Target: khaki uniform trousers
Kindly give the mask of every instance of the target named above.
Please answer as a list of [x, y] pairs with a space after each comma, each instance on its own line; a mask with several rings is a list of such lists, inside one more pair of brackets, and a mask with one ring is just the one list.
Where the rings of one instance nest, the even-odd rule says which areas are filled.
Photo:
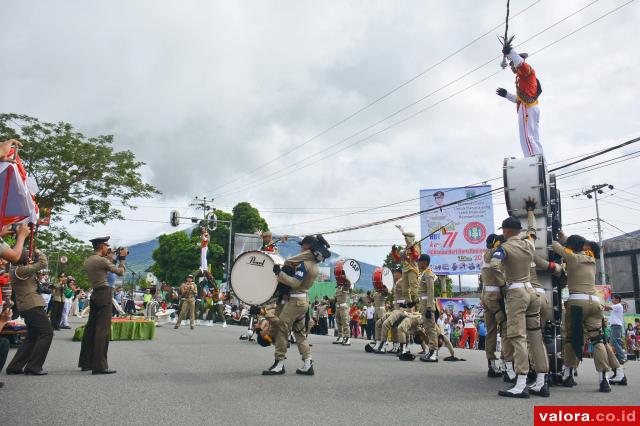
[[418, 276], [416, 272], [412, 270], [402, 272], [403, 293], [406, 303], [412, 302], [416, 303], [419, 301], [418, 294]]
[[398, 342], [398, 338], [397, 327], [394, 327], [394, 324], [402, 317], [406, 315], [402, 310], [396, 310], [391, 313], [383, 323], [381, 331], [382, 336], [388, 336], [390, 330], [391, 331], [392, 339], [394, 343]]
[[179, 327], [182, 321], [186, 319], [187, 313], [189, 313], [190, 322], [190, 326], [193, 327], [195, 326], [195, 298], [188, 298], [184, 299], [180, 309], [180, 312], [178, 320], [175, 327]]
[[423, 315], [423, 326], [425, 330], [427, 337], [427, 344], [430, 350], [437, 350], [438, 346], [438, 335], [436, 327], [435, 312], [431, 310], [427, 311], [426, 303], [420, 302], [420, 311]]
[[526, 316], [527, 338], [527, 344], [529, 352], [529, 358], [534, 368], [536, 373], [546, 373], [550, 370], [540, 322], [540, 310], [542, 299], [546, 300], [545, 296], [536, 291], [530, 295], [531, 304]]
[[[453, 346], [448, 338], [443, 334], [442, 334], [437, 337], [442, 338], [444, 344], [447, 348], [448, 349], [451, 356], [454, 356], [454, 350]], [[439, 347], [439, 344], [436, 348], [437, 351]]]
[[534, 316], [538, 318], [539, 324], [539, 302], [532, 305], [532, 298], [535, 294], [534, 288], [514, 288], [506, 290], [507, 338], [513, 346], [513, 359], [515, 372], [519, 375], [527, 374], [529, 371], [529, 353], [527, 341], [527, 315], [533, 315], [531, 318], [532, 329], [535, 322]]
[[308, 308], [308, 303], [306, 298], [297, 298], [291, 297], [288, 301], [284, 303], [278, 316], [277, 331], [275, 338], [275, 359], [281, 361], [285, 359], [286, 355], [288, 338], [292, 330], [293, 331], [297, 346], [303, 360], [310, 359], [311, 357], [310, 347], [305, 334], [305, 318]]
[[[571, 311], [573, 307], [582, 307], [582, 326], [585, 339], [590, 339], [599, 336], [602, 332], [602, 320], [603, 316], [600, 303], [592, 300], [567, 300], [565, 320], [563, 328], [564, 348], [564, 365], [571, 368], [577, 368], [579, 361], [571, 344]], [[602, 343], [593, 344], [593, 355], [595, 367], [598, 372], [610, 371], [609, 361], [606, 344]]]
[[342, 307], [336, 307], [336, 324], [339, 337], [350, 337], [349, 320], [349, 306], [344, 306]]
[[375, 312], [374, 316], [375, 322], [375, 340], [378, 341], [386, 340], [386, 336], [382, 337], [382, 323], [383, 323], [382, 319], [384, 315], [385, 311], [384, 308], [375, 308]]
[[[502, 347], [504, 352], [506, 336], [506, 315], [500, 303], [502, 296], [500, 292], [488, 292], [483, 294], [482, 301], [485, 307], [484, 316], [485, 323], [487, 330], [487, 334], [485, 340], [485, 348], [486, 356], [489, 361], [497, 359], [496, 355], [497, 345], [497, 337], [499, 332], [501, 337]], [[510, 360], [512, 360], [512, 350], [510, 356]], [[508, 346], [512, 349], [511, 345]]]
[[553, 309], [548, 296], [549, 292], [545, 292], [545, 294], [538, 292], [540, 296], [541, 305], [540, 310], [540, 322], [542, 330], [544, 331], [545, 326], [548, 321], [553, 321]]

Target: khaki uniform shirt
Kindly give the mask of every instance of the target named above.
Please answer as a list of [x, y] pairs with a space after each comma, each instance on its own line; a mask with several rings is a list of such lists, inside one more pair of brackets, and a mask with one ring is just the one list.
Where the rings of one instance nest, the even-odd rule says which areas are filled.
[[349, 289], [348, 291], [344, 286], [337, 286], [336, 289], [336, 305], [339, 305], [346, 304], [348, 300], [350, 293]]
[[197, 292], [197, 287], [195, 283], [183, 283], [180, 288], [180, 292], [183, 298], [190, 299], [194, 299]]
[[54, 302], [64, 302], [63, 290], [64, 288], [61, 282], [58, 281], [53, 284], [52, 296]]
[[281, 271], [277, 278], [279, 282], [292, 288], [293, 292], [303, 293], [307, 293], [315, 281], [319, 272], [315, 257], [309, 249], [301, 253], [286, 260], [284, 265], [288, 265], [294, 268], [295, 272], [294, 276], [292, 277]]
[[483, 265], [481, 269], [481, 274], [483, 286], [495, 286], [502, 287], [505, 285], [504, 272], [500, 269], [495, 269], [491, 267], [491, 260], [494, 253], [496, 249], [490, 249], [485, 252], [483, 256]]
[[424, 322], [424, 318], [422, 314], [413, 312], [406, 315], [408, 316], [402, 321], [403, 327], [407, 327], [407, 333], [411, 334], [412, 333], [418, 330], [423, 326]]
[[535, 250], [535, 246], [532, 240], [528, 238], [523, 239], [519, 236], [513, 236], [506, 240], [494, 253], [490, 262], [491, 267], [496, 273], [504, 269], [504, 276], [507, 284], [518, 282], [530, 282], [530, 268], [534, 258]]
[[386, 299], [386, 295], [380, 291], [376, 291], [374, 295], [374, 307], [377, 308], [384, 308]]
[[396, 281], [393, 288], [394, 300], [397, 303], [398, 300], [404, 300], [404, 294], [402, 288], [402, 284], [401, 286], [402, 279], [398, 279], [400, 280]]
[[596, 266], [595, 258], [587, 255], [583, 252], [574, 253], [567, 249], [558, 242], [553, 240], [552, 245], [552, 250], [557, 254], [563, 257], [566, 263], [567, 286], [570, 293], [596, 294], [595, 284]]
[[23, 266], [18, 266], [11, 275], [11, 284], [14, 290], [15, 294], [18, 311], [23, 312], [36, 307], [41, 307], [46, 306], [42, 297], [37, 291], [38, 285], [35, 275], [36, 272], [47, 267], [47, 259], [44, 254], [40, 254], [38, 262]]
[[97, 254], [93, 254], [86, 259], [84, 263], [84, 268], [93, 289], [104, 287], [108, 287], [107, 277], [107, 273], [110, 272], [114, 273], [119, 276], [123, 275], [125, 271], [125, 263], [122, 259], [118, 266], [114, 265], [111, 260], [108, 259]]
[[430, 268], [422, 272], [420, 276], [419, 285], [419, 289], [420, 303], [424, 305], [427, 309], [432, 310], [435, 308], [434, 290], [434, 283], [437, 278]]

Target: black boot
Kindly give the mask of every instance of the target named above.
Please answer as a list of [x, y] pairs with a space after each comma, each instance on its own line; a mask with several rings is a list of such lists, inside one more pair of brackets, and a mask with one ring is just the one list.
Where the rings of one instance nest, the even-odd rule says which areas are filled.
[[278, 360], [275, 360], [274, 364], [268, 369], [263, 371], [261, 375], [281, 375], [285, 374], [285, 368], [283, 362]]
[[606, 376], [607, 372], [601, 372], [600, 375], [600, 382], [599, 391], [605, 393], [611, 392], [611, 388], [609, 384], [609, 382]]

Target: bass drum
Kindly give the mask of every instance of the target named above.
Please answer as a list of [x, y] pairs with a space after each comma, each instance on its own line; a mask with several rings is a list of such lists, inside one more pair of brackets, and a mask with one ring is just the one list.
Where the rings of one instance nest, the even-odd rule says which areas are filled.
[[281, 266], [285, 263], [283, 257], [278, 254], [271, 252], [249, 251], [242, 254], [236, 259], [231, 271], [230, 278], [230, 284], [236, 297], [245, 303], [251, 305], [258, 305], [263, 304], [272, 299], [276, 290], [278, 283], [276, 276], [273, 272], [273, 268], [276, 264]]
[[379, 291], [386, 290], [391, 291], [393, 287], [393, 279], [392, 272], [389, 268], [385, 267], [377, 267], [374, 271], [372, 278], [374, 289]]
[[358, 262], [352, 259], [341, 259], [336, 262], [334, 269], [334, 275], [338, 283], [342, 285], [341, 278], [345, 276], [350, 282], [353, 287], [359, 281], [361, 274], [361, 268]]
[[521, 221], [523, 230], [527, 230], [527, 213], [524, 199], [533, 198], [538, 202], [534, 213], [536, 220], [536, 253], [544, 259], [548, 259], [548, 247], [551, 243], [551, 213], [549, 191], [549, 178], [543, 156], [538, 155], [533, 157], [517, 158], [505, 158], [503, 164], [504, 189], [506, 206], [509, 215], [517, 217]]
[[530, 197], [534, 198], [537, 202], [537, 207], [534, 211], [535, 216], [546, 215], [546, 207], [548, 203], [547, 174], [543, 156], [537, 154], [537, 156], [521, 158], [505, 158], [503, 164], [503, 176], [506, 207], [509, 215], [513, 216], [526, 218], [527, 213], [524, 200]]

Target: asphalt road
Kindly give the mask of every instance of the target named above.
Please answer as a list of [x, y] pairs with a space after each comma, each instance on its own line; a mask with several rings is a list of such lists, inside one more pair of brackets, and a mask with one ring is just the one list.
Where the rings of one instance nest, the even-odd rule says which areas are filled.
[[486, 362], [482, 351], [457, 350], [457, 354], [468, 362], [428, 364], [419, 361], [401, 362], [395, 356], [364, 353], [365, 340], [356, 340], [350, 348], [332, 344], [329, 337], [311, 336], [316, 375], [312, 377], [297, 376], [294, 370], [301, 365], [296, 349], [292, 348], [286, 364], [287, 373], [283, 376], [263, 377], [260, 372], [273, 363], [273, 348], [262, 348], [256, 344], [238, 340], [242, 328], [231, 326], [227, 328], [198, 326], [194, 331], [184, 326], [179, 331], [169, 327], [159, 327], [154, 341], [111, 342], [109, 354], [110, 367], [119, 371], [113, 376], [93, 376], [76, 368], [80, 344], [71, 340], [73, 330], [64, 330], [56, 333], [45, 367], [50, 373], [44, 377], [0, 375], [6, 386], [0, 390], [0, 413], [2, 424], [23, 425], [117, 425], [269, 424], [318, 424], [327, 423], [408, 424], [533, 424], [533, 405], [637, 405], [640, 400], [640, 362], [629, 362], [626, 366], [630, 384], [625, 387], [614, 387], [610, 394], [597, 393], [597, 379], [592, 360], [587, 360], [579, 370], [578, 388], [552, 388], [552, 397], [523, 400], [508, 400], [497, 396], [497, 391], [506, 385], [500, 380], [486, 378]]

